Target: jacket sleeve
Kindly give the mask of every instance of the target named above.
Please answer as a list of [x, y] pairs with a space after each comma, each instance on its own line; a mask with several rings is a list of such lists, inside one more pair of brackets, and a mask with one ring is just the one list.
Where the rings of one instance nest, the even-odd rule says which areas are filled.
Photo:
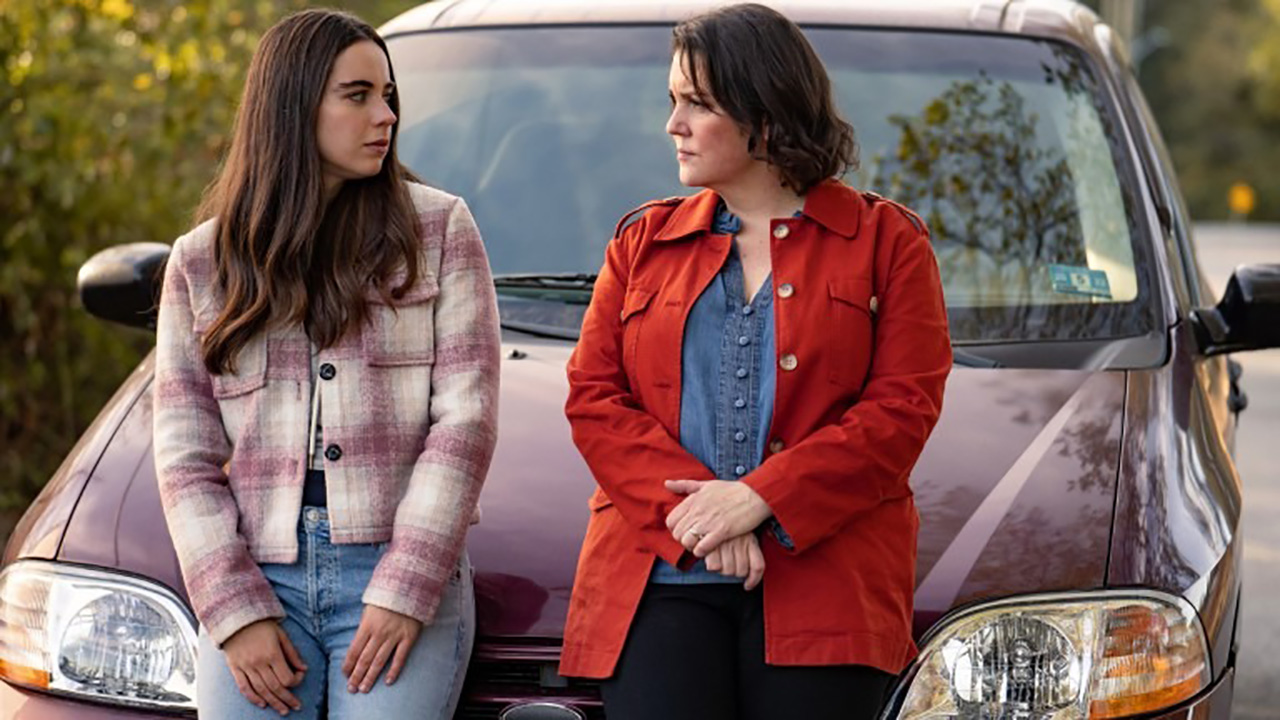
[[903, 225], [889, 237], [892, 253], [886, 284], [881, 290], [872, 361], [867, 381], [859, 401], [843, 413], [838, 423], [825, 426], [791, 447], [771, 457], [742, 479], [762, 497], [793, 542], [789, 552], [801, 552], [840, 531], [843, 527], [882, 502], [907, 496], [910, 472], [940, 414], [945, 380], [951, 369], [952, 356], [941, 280], [926, 231], [918, 232]]
[[430, 427], [404, 496], [397, 507], [391, 544], [379, 562], [362, 598], [364, 602], [413, 617], [428, 625], [433, 620], [443, 589], [456, 568], [473, 513], [492, 459], [497, 437], [500, 344], [496, 295], [485, 249], [472, 215], [460, 198], [450, 208], [441, 253], [438, 296], [434, 308], [435, 363], [431, 371]]
[[667, 515], [683, 500], [662, 485], [666, 479], [711, 480], [715, 474], [681, 446], [657, 419], [644, 409], [632, 392], [624, 366], [622, 313], [629, 280], [627, 239], [635, 240], [647, 223], [644, 219], [631, 225], [609, 243], [604, 264], [598, 276], [576, 348], [568, 363], [569, 393], [565, 411], [572, 428], [573, 439], [599, 485], [629, 525], [637, 531], [648, 548], [670, 564], [688, 566], [694, 560], [671, 535], [665, 524]]
[[194, 315], [184, 260], [182, 237], [175, 243], [166, 267], [158, 314], [153, 397], [153, 421], [154, 455], [161, 502], [195, 614], [219, 646], [238, 630], [261, 619], [284, 617], [283, 608], [238, 531], [239, 512], [224, 469], [231, 456], [231, 449], [194, 330]]

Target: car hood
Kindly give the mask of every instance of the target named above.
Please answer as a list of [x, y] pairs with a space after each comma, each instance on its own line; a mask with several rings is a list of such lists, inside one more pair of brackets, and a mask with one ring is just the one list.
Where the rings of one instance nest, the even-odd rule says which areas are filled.
[[[919, 635], [953, 606], [984, 598], [1031, 592], [1093, 588], [1103, 586], [1117, 474], [1125, 373], [1115, 372], [955, 368], [948, 382], [942, 416], [910, 479], [921, 518], [917, 565], [916, 628]], [[573, 345], [509, 332], [504, 338], [499, 443], [481, 499], [482, 519], [470, 532], [468, 546], [475, 569], [479, 631], [485, 637], [561, 637], [594, 480], [574, 447], [562, 407], [568, 388], [564, 369]], [[151, 414], [149, 357], [108, 407], [101, 429], [87, 434], [87, 446], [108, 445], [99, 462], [94, 451], [75, 475], [77, 488], [54, 494], [68, 497], [64, 511], [30, 512], [32, 532], [18, 533], [9, 549], [12, 557], [56, 557], [64, 561], [117, 568], [157, 580], [185, 596], [179, 570], [162, 521], [150, 449]], [[103, 542], [103, 528], [117, 528], [110, 542]]]
[[[1119, 455], [1125, 375], [1121, 372], [955, 368], [948, 382], [943, 414], [910, 478], [921, 520], [917, 566], [916, 628], [918, 636], [951, 607], [980, 599], [1021, 593], [1094, 588], [1103, 585]], [[588, 518], [587, 502], [595, 483], [574, 447], [562, 407], [568, 386], [564, 369], [573, 345], [512, 334], [505, 337], [498, 448], [481, 499], [482, 519], [469, 535], [469, 550], [475, 567], [479, 632], [484, 636], [561, 636], [577, 558]]]

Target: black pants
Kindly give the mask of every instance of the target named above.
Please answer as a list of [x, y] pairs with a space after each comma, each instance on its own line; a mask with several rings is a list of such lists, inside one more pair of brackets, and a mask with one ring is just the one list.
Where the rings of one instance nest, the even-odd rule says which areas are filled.
[[872, 720], [880, 708], [894, 676], [865, 666], [771, 666], [765, 664], [762, 589], [746, 592], [737, 584], [674, 585], [651, 584], [646, 590], [632, 625], [614, 676], [601, 685], [607, 720]]

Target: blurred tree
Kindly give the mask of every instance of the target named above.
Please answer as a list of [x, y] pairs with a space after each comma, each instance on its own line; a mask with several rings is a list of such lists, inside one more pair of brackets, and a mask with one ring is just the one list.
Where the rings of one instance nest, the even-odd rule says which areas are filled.
[[1280, 176], [1271, 169], [1280, 165], [1280, 64], [1280, 7], [1278, 0], [1179, 0], [1179, 2], [1147, 2], [1144, 24], [1147, 28], [1163, 28], [1169, 42], [1144, 60], [1139, 80], [1170, 148], [1193, 217], [1200, 219], [1225, 219], [1229, 214], [1228, 193], [1234, 182], [1245, 181], [1257, 191], [1258, 205], [1252, 219], [1280, 221]]
[[[2, 0], [0, 10], [0, 512], [25, 507], [124, 376], [150, 347], [153, 338], [93, 319], [81, 309], [74, 288], [77, 269], [92, 253], [116, 243], [173, 239], [187, 227], [202, 190], [212, 178], [224, 148], [252, 48], [264, 30], [287, 13], [311, 5], [304, 0], [145, 0]], [[381, 0], [346, 4], [375, 25], [418, 3], [412, 0]]]
[[1249, 66], [1249, 77], [1253, 84], [1255, 104], [1264, 119], [1273, 127], [1280, 123], [1280, 0], [1261, 0], [1258, 12], [1261, 20], [1258, 24], [1257, 39], [1254, 44]]

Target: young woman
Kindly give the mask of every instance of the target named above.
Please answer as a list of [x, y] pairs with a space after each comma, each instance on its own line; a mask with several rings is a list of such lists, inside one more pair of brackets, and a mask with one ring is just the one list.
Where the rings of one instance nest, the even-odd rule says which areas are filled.
[[201, 718], [248, 718], [292, 714], [332, 718], [451, 718], [472, 643], [474, 614], [470, 570], [462, 545], [495, 444], [498, 359], [496, 300], [485, 253], [472, 217], [460, 198], [410, 182], [395, 156], [398, 100], [387, 48], [371, 27], [348, 14], [308, 10], [283, 20], [264, 35], [252, 61], [229, 155], [201, 210], [208, 220], [175, 242], [165, 274], [155, 357], [155, 457], [164, 509], [200, 629], [198, 701]]
[[609, 719], [872, 718], [889, 683], [915, 654], [911, 633], [917, 520], [907, 477], [938, 417], [951, 355], [941, 283], [926, 228], [911, 211], [833, 179], [857, 161], [852, 128], [837, 115], [827, 73], [796, 25], [761, 5], [736, 5], [693, 18], [675, 28], [669, 86], [672, 108], [666, 130], [674, 140], [682, 184], [707, 188], [694, 196], [651, 203], [621, 222], [607, 253], [569, 370], [570, 394], [566, 407], [575, 441], [599, 483], [571, 600], [561, 672], [602, 679]]

